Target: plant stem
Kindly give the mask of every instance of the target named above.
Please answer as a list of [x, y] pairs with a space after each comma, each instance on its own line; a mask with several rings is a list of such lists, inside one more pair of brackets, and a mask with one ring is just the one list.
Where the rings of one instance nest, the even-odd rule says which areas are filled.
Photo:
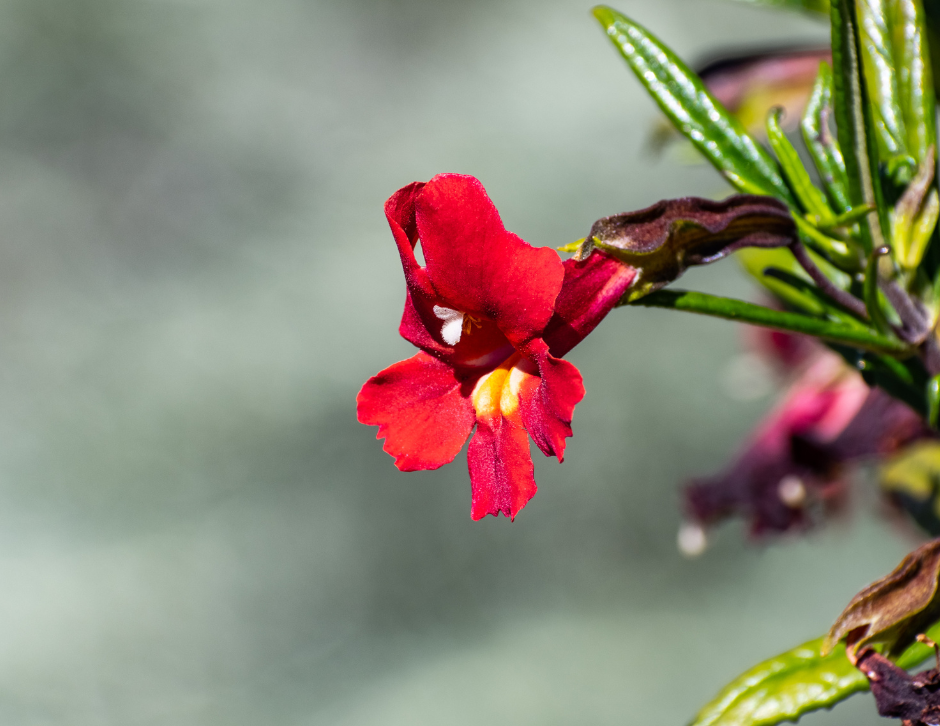
[[755, 325], [804, 334], [857, 348], [900, 357], [910, 356], [914, 351], [902, 342], [871, 331], [818, 319], [796, 313], [776, 310], [744, 301], [692, 291], [678, 290], [659, 290], [635, 301], [631, 305], [681, 310]]
[[898, 335], [907, 342], [916, 345], [924, 341], [930, 331], [927, 315], [919, 311], [912, 300], [897, 282], [883, 279], [879, 279], [879, 285], [881, 290], [901, 319], [903, 327], [899, 330], [895, 328]]
[[802, 243], [798, 241], [790, 246], [791, 251], [798, 262], [816, 284], [819, 289], [837, 303], [847, 310], [863, 320], [868, 320], [868, 314], [864, 302], [847, 292], [837, 287], [818, 267], [810, 257]]

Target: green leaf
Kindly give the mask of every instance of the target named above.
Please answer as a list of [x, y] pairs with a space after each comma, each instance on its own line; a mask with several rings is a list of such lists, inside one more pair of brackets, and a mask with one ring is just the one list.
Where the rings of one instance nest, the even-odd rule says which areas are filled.
[[870, 98], [880, 160], [891, 168], [897, 168], [896, 178], [905, 183], [909, 180], [904, 158], [911, 157], [916, 165], [926, 158], [927, 150], [936, 141], [935, 112], [932, 72], [926, 35], [924, 12], [920, 0], [856, 0], [861, 55], [868, 94]]
[[898, 505], [926, 532], [934, 536], [940, 535], [940, 490], [940, 443], [930, 440], [922, 440], [904, 449], [881, 466], [878, 476], [880, 489]]
[[936, 144], [936, 99], [933, 87], [933, 74], [926, 29], [924, 9], [920, 0], [892, 0], [891, 6], [893, 47], [896, 53], [896, 66], [899, 70], [898, 79], [901, 109], [906, 124], [908, 151], [918, 163], [926, 159], [930, 147]]
[[832, 111], [832, 70], [826, 62], [821, 62], [812, 93], [801, 122], [803, 138], [831, 203], [841, 213], [847, 213], [851, 209], [848, 193], [845, 163], [837, 142], [832, 137], [827, 121]]
[[[912, 368], [916, 368], [920, 360], [915, 357], [908, 358], [903, 362], [888, 356], [865, 353], [859, 358], [852, 359], [840, 351], [850, 364], [855, 366], [869, 386], [882, 388], [890, 395], [904, 402], [921, 415], [926, 415], [925, 399], [922, 386], [918, 388]], [[922, 370], [917, 372], [917, 379], [922, 377]]]
[[863, 206], [852, 208], [836, 217], [829, 227], [824, 226], [820, 226], [821, 231], [828, 231], [831, 229], [835, 229], [852, 225], [873, 211], [871, 207], [863, 205]]
[[811, 299], [818, 305], [824, 315], [831, 320], [867, 331], [867, 325], [843, 307], [835, 300], [827, 295], [810, 281], [802, 277], [774, 267], [768, 267], [763, 272], [764, 276], [778, 280]]
[[826, 321], [796, 313], [775, 310], [744, 301], [699, 292], [680, 290], [659, 290], [635, 301], [634, 305], [674, 309], [712, 316], [760, 326], [806, 334], [825, 340], [875, 352], [905, 357], [913, 352], [899, 341], [857, 327]]
[[909, 154], [907, 140], [906, 125], [900, 103], [899, 76], [893, 30], [888, 16], [890, 0], [855, 0], [858, 20], [859, 46], [867, 93], [870, 100], [879, 157], [883, 161]]
[[888, 228], [887, 211], [883, 203], [880, 183], [875, 183], [878, 178], [877, 151], [872, 128], [873, 124], [862, 81], [861, 66], [858, 49], [858, 29], [853, 0], [831, 0], [831, 40], [833, 59], [833, 103], [839, 146], [844, 157], [850, 200], [853, 207], [869, 206], [873, 210], [860, 225], [861, 241], [866, 253], [875, 248], [883, 246]]
[[798, 216], [794, 216], [794, 220], [799, 230], [801, 239], [810, 248], [827, 259], [839, 269], [852, 273], [858, 272], [862, 266], [862, 262], [857, 254], [846, 242], [827, 236]]
[[855, 669], [841, 650], [826, 656], [821, 655], [822, 638], [818, 638], [761, 663], [737, 677], [697, 714], [690, 726], [771, 726], [782, 721], [796, 720], [805, 713], [834, 705], [855, 693], [868, 690], [868, 683], [864, 675]]
[[890, 214], [891, 226], [891, 240], [895, 259], [905, 268], [914, 269], [919, 265], [937, 221], [938, 211], [937, 189], [933, 184], [936, 168], [935, 147], [931, 146], [927, 151], [927, 156], [920, 164], [916, 173]]
[[[761, 663], [737, 677], [697, 714], [690, 726], [770, 726], [785, 721], [795, 721], [807, 713], [832, 706], [856, 693], [868, 690], [868, 683], [865, 677], [853, 667], [841, 648], [826, 656], [821, 655], [822, 638], [818, 638]], [[931, 649], [920, 643], [914, 643], [896, 661], [899, 666], [906, 669], [920, 664], [932, 654]], [[940, 625], [935, 625], [926, 632], [933, 639], [940, 638]]]
[[871, 253], [866, 270], [863, 291], [864, 298], [869, 315], [877, 330], [885, 334], [890, 334], [891, 326], [885, 314], [883, 306], [883, 296], [878, 286], [879, 270], [879, 258], [887, 253], [887, 248], [881, 247]]
[[940, 214], [940, 197], [936, 188], [932, 188], [924, 204], [922, 210], [915, 219], [911, 229], [910, 260], [914, 267], [923, 259], [930, 241], [934, 234]]
[[777, 197], [791, 206], [795, 206], [795, 201], [780, 174], [775, 161], [765, 149], [746, 133], [742, 124], [724, 108], [706, 88], [699, 77], [665, 45], [646, 29], [611, 8], [598, 5], [593, 13], [638, 78], [679, 131], [684, 134], [732, 185], [746, 193], [761, 193]]
[[816, 218], [818, 224], [831, 224], [835, 218], [823, 194], [813, 183], [800, 158], [799, 154], [785, 134], [780, 125], [782, 111], [779, 107], [771, 110], [766, 122], [768, 140], [776, 156], [790, 187], [796, 196], [803, 210]]
[[741, 0], [751, 4], [805, 11], [814, 14], [828, 16], [829, 12], [829, 4], [828, 0]]
[[938, 424], [938, 417], [940, 417], [940, 375], [934, 375], [928, 382], [926, 392], [928, 407], [928, 411], [927, 420], [930, 426], [936, 429]]
[[810, 285], [810, 280], [788, 248], [773, 248], [769, 249], [749, 247], [740, 250], [734, 255], [746, 271], [780, 300], [791, 307], [816, 317], [823, 317], [827, 310], [812, 296], [772, 276], [765, 274], [768, 269], [782, 270]]

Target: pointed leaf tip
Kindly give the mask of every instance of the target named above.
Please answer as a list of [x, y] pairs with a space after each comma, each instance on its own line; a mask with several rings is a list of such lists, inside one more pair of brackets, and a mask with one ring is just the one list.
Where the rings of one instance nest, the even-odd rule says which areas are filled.
[[686, 136], [704, 157], [739, 191], [751, 194], [764, 194], [777, 197], [794, 207], [796, 202], [780, 174], [777, 163], [770, 153], [747, 133], [741, 122], [726, 109], [705, 86], [701, 78], [684, 63], [669, 47], [639, 23], [605, 6], [594, 7], [593, 13], [605, 28], [609, 39], [626, 61], [638, 79], [680, 133]]
[[599, 5], [592, 8], [592, 13], [599, 22], [606, 27], [612, 24], [616, 19], [617, 13], [607, 6]]

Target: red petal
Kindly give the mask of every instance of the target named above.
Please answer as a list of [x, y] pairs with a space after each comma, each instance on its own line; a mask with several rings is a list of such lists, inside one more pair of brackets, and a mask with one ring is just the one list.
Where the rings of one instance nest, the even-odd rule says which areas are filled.
[[[414, 251], [418, 238], [415, 204], [425, 186], [424, 183], [415, 182], [394, 193], [385, 204], [385, 212], [399, 250], [408, 290], [404, 311], [399, 331], [404, 338], [426, 352], [430, 353], [452, 365], [467, 368], [477, 368], [496, 365], [511, 354], [511, 345], [494, 322], [481, 319], [460, 340], [456, 346], [449, 345], [442, 337], [443, 321], [435, 315], [434, 307], [453, 308], [453, 303], [444, 299], [434, 290], [426, 271], [417, 261]], [[499, 350], [498, 355], [490, 355]]]
[[586, 260], [578, 261], [572, 258], [564, 262], [564, 280], [562, 288], [554, 304], [555, 312], [542, 337], [549, 344], [552, 355], [560, 358], [584, 339], [614, 307], [638, 274], [634, 268], [596, 249]]
[[420, 292], [427, 296], [433, 296], [434, 292], [425, 270], [420, 266], [414, 253], [414, 248], [418, 240], [415, 206], [416, 199], [426, 184], [421, 182], [414, 182], [395, 192], [385, 203], [385, 213], [394, 238], [398, 247], [407, 284], [409, 288], [416, 292]]
[[496, 516], [501, 513], [513, 519], [532, 497], [537, 489], [534, 477], [534, 470], [529, 451], [528, 438], [524, 429], [500, 416], [479, 420], [477, 429], [468, 447], [468, 460], [472, 492], [471, 519], [478, 520], [489, 514]]
[[475, 417], [465, 384], [456, 377], [454, 369], [422, 351], [411, 358], [393, 365], [366, 381], [357, 398], [358, 420], [363, 424], [380, 426], [377, 437], [386, 439], [383, 449], [396, 459], [395, 464], [402, 471], [435, 469], [453, 460], [471, 432]]
[[535, 443], [546, 456], [558, 456], [559, 462], [563, 460], [566, 438], [572, 435], [571, 423], [575, 406], [583, 398], [585, 391], [579, 370], [570, 362], [552, 357], [545, 351], [538, 359], [539, 371], [538, 376], [527, 377], [523, 382], [518, 393], [520, 414], [524, 426]]
[[[444, 361], [449, 365], [463, 369], [493, 369], [513, 353], [513, 348], [505, 336], [493, 322], [485, 320], [475, 323], [461, 335], [459, 342], [454, 346], [447, 345], [441, 338], [443, 321], [433, 315], [433, 301], [428, 301], [418, 294], [413, 296], [409, 290], [399, 330], [401, 336], [417, 347]], [[425, 309], [424, 315], [418, 310], [419, 305]], [[431, 324], [430, 330], [427, 322], [430, 318]]]
[[468, 175], [444, 174], [433, 177], [415, 199], [416, 219], [428, 276], [437, 292], [450, 308], [494, 321], [517, 349], [539, 336], [552, 316], [554, 301], [561, 289], [564, 270], [557, 253], [547, 248], [534, 248], [504, 228], [498, 213], [479, 181]]

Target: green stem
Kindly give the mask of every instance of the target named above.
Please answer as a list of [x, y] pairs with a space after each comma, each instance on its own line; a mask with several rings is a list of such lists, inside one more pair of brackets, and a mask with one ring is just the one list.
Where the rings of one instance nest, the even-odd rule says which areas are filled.
[[754, 325], [805, 334], [857, 348], [895, 356], [906, 357], [913, 353], [912, 349], [903, 343], [871, 331], [863, 330], [856, 327], [813, 318], [797, 313], [780, 311], [743, 301], [694, 291], [676, 290], [659, 290], [635, 301], [630, 305], [675, 309], [737, 321]]

